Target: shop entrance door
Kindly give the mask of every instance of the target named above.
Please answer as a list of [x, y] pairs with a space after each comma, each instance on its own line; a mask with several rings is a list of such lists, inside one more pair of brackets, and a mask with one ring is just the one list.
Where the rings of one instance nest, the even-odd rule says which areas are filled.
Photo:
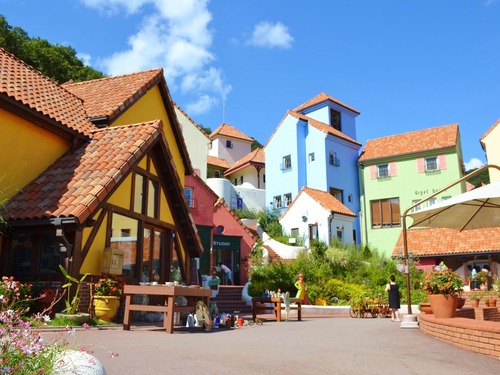
[[[219, 263], [223, 263], [231, 269], [233, 276], [233, 281], [234, 285], [240, 285], [240, 245], [241, 237], [237, 236], [214, 236], [213, 245], [213, 252], [214, 254], [213, 265], [217, 267]], [[220, 273], [221, 283], [222, 285], [224, 282], [223, 275]]]

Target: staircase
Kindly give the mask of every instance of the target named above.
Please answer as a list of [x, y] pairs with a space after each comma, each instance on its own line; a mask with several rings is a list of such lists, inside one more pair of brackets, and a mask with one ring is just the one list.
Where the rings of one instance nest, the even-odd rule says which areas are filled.
[[211, 298], [209, 302], [216, 302], [219, 313], [227, 313], [232, 314], [236, 311], [238, 311], [242, 314], [251, 314], [252, 310], [242, 299], [242, 294], [243, 286], [220, 285], [219, 288], [219, 292], [215, 298]]

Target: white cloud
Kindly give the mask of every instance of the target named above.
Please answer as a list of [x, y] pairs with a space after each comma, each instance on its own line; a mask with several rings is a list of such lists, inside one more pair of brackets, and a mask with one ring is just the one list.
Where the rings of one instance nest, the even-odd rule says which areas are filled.
[[273, 47], [282, 48], [291, 48], [294, 38], [290, 35], [286, 26], [279, 22], [273, 25], [273, 24], [266, 22], [261, 22], [255, 26], [252, 36], [248, 43], [255, 46], [262, 47], [275, 48]]
[[98, 9], [111, 15], [121, 11], [130, 14], [144, 14], [143, 22], [138, 26], [138, 31], [129, 37], [127, 49], [119, 51], [99, 61], [99, 68], [109, 75], [118, 75], [155, 68], [163, 67], [169, 87], [173, 93], [180, 86], [182, 94], [195, 96], [198, 110], [203, 108], [207, 111], [219, 101], [213, 98], [220, 97], [224, 100], [226, 96], [231, 90], [231, 86], [223, 80], [222, 72], [211, 65], [215, 60], [215, 55], [211, 51], [213, 31], [209, 26], [212, 16], [207, 7], [209, 0], [81, 0], [86, 6]]
[[201, 95], [195, 102], [189, 103], [186, 107], [186, 111], [191, 115], [196, 115], [204, 113], [214, 106], [219, 102], [217, 98], [204, 94], [206, 95]]
[[76, 56], [79, 59], [83, 62], [85, 66], [91, 66], [91, 55], [86, 53], [77, 53]]
[[483, 162], [480, 159], [476, 158], [471, 158], [469, 161], [464, 163], [465, 165], [465, 170], [468, 171], [472, 169], [475, 169], [480, 167], [483, 166]]

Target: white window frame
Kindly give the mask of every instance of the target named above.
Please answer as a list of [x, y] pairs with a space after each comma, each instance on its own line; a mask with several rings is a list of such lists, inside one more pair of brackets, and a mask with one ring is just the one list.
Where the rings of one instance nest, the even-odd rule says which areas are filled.
[[[424, 158], [424, 164], [425, 172], [434, 172], [439, 170], [439, 160], [437, 156], [431, 156], [433, 157], [428, 157]], [[435, 168], [434, 169], [430, 168], [434, 165], [435, 165]]]
[[281, 195], [278, 195], [273, 197], [273, 208], [276, 209], [280, 209], [282, 208], [282, 204]]
[[283, 195], [283, 197], [284, 207], [288, 207], [292, 202], [292, 195], [291, 193], [287, 193]]
[[313, 152], [311, 153], [309, 153], [309, 162], [314, 162], [315, 160], [315, 153]]
[[377, 178], [385, 178], [390, 177], [390, 175], [389, 164], [387, 163], [385, 164], [381, 164], [377, 165]]

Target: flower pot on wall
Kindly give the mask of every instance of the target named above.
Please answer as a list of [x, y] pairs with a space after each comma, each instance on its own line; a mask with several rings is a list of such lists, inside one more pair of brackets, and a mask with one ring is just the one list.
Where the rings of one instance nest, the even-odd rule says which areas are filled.
[[472, 308], [478, 308], [479, 304], [479, 299], [471, 299], [471, 304]]
[[452, 318], [455, 316], [458, 296], [457, 295], [443, 294], [434, 294], [429, 296], [429, 301], [431, 305], [433, 313], [436, 318]]
[[423, 303], [423, 302], [419, 304], [420, 311], [423, 313], [430, 314], [432, 314], [432, 309], [430, 303]]
[[101, 320], [106, 322], [110, 322], [114, 319], [117, 314], [120, 303], [120, 297], [116, 296], [94, 296], [93, 299], [94, 313], [95, 317]]

